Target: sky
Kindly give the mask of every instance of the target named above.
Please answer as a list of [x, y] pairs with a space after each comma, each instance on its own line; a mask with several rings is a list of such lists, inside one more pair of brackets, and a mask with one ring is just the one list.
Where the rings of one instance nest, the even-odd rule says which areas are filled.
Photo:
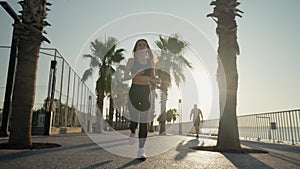
[[[113, 36], [120, 40], [120, 46], [126, 49], [126, 58], [131, 57], [132, 48], [136, 39], [145, 36], [154, 50], [156, 49], [154, 42], [160, 34], [167, 35], [174, 33], [180, 33], [183, 39], [189, 42], [190, 46], [186, 51], [187, 58], [193, 61], [195, 69], [191, 70], [187, 69], [187, 82], [178, 88], [174, 87], [169, 97], [169, 108], [177, 108], [177, 99], [182, 97], [183, 105], [182, 111], [187, 115], [195, 102], [203, 109], [205, 119], [217, 117], [219, 113], [216, 83], [215, 79], [218, 39], [215, 29], [217, 25], [212, 19], [205, 16], [213, 11], [213, 7], [209, 5], [212, 0], [191, 0], [187, 1], [173, 0], [165, 0], [139, 1], [135, 0], [117, 1], [90, 0], [86, 1], [78, 0], [52, 0], [51, 10], [48, 14], [47, 20], [52, 26], [46, 28], [47, 33], [46, 37], [50, 40], [52, 44], [42, 43], [43, 47], [57, 48], [70, 64], [81, 74], [84, 69], [82, 54], [89, 52], [89, 43], [96, 38], [103, 39], [107, 36]], [[300, 0], [281, 1], [277, 0], [240, 0], [241, 4], [238, 8], [243, 11], [242, 18], [236, 18], [238, 26], [238, 42], [241, 50], [237, 62], [239, 77], [237, 115], [243, 115], [294, 109], [300, 109], [299, 97], [300, 93], [299, 85], [300, 81], [299, 70], [300, 59], [298, 50], [300, 47], [298, 31], [300, 20], [296, 18], [300, 15]], [[11, 44], [12, 20], [2, 8], [0, 14], [0, 46], [7, 46]], [[8, 55], [2, 51], [1, 59], [0, 86], [2, 91], [5, 84]], [[21, 7], [17, 4], [17, 0], [10, 0], [9, 3], [15, 11], [20, 11]]]

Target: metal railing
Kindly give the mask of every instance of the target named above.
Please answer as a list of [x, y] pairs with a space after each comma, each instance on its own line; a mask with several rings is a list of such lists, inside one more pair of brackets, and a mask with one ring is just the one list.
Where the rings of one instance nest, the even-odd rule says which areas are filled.
[[[238, 123], [239, 133], [240, 139], [245, 140], [265, 141], [269, 142], [278, 143], [286, 143], [294, 145], [300, 143], [300, 109], [293, 110], [287, 110], [283, 111], [262, 113], [247, 115], [239, 116], [237, 117]], [[214, 135], [218, 135], [218, 125], [219, 119], [204, 121], [202, 131], [207, 132]]]
[[[95, 113], [97, 108], [96, 103], [96, 96], [86, 84], [82, 82], [80, 77], [71, 66], [64, 58], [57, 49], [49, 48], [41, 48], [40, 51], [39, 63], [37, 73], [35, 102], [34, 109], [36, 113], [44, 113], [49, 105], [51, 93], [53, 91], [54, 95], [53, 100], [54, 100], [52, 110], [53, 110], [52, 119], [52, 127], [86, 127], [83, 129], [88, 130], [87, 123], [91, 124], [95, 122]], [[0, 58], [2, 62], [1, 70], [0, 85], [1, 89], [0, 94], [1, 103], [0, 106], [1, 110], [3, 106], [2, 102], [4, 98], [5, 83], [7, 68], [5, 63], [8, 62], [9, 51], [10, 47], [8, 46], [0, 46]], [[56, 67], [51, 66], [54, 60], [56, 63]]]
[[239, 133], [241, 138], [248, 139], [266, 140], [274, 142], [287, 142], [293, 145], [300, 142], [300, 108], [295, 110], [289, 110], [276, 112], [272, 112], [256, 114], [251, 115], [239, 116], [238, 119]]
[[[239, 135], [241, 140], [248, 140], [269, 142], [278, 143], [285, 143], [294, 145], [296, 144], [300, 144], [300, 109], [296, 109], [294, 110], [290, 110], [274, 112], [262, 113], [249, 115], [237, 116], [238, 123]], [[218, 131], [219, 119], [214, 119], [210, 120], [204, 120], [200, 127], [201, 129], [201, 133], [210, 136], [215, 137], [218, 135]], [[194, 134], [195, 132], [192, 122], [182, 122], [182, 129], [183, 133], [189, 133]], [[173, 124], [167, 124], [167, 133], [177, 134], [179, 133], [179, 129], [178, 123]]]

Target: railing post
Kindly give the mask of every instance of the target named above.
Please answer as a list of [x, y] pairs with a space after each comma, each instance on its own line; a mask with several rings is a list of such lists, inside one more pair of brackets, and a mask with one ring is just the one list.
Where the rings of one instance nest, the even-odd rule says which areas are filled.
[[289, 113], [290, 127], [291, 131], [292, 143], [292, 145], [295, 145], [293, 135], [293, 129], [291, 115], [291, 111], [287, 112]]
[[68, 127], [68, 124], [70, 115], [69, 111], [70, 113], [69, 106], [69, 100], [70, 84], [71, 78], [70, 80], [71, 76], [71, 69], [72, 68], [68, 67], [69, 69], [68, 74], [67, 89], [66, 104], [66, 109], [64, 110], [65, 114], [64, 115], [64, 119], [65, 127]]
[[[44, 129], [44, 135], [49, 135], [51, 134], [52, 118], [53, 106], [55, 90], [56, 74], [57, 64], [56, 57], [56, 53], [55, 56], [54, 60], [51, 61], [50, 72], [51, 76], [52, 74], [51, 82], [49, 84], [49, 88], [51, 83], [51, 94], [49, 99], [49, 95], [47, 98], [47, 109], [45, 114]], [[50, 91], [49, 89], [48, 91]], [[49, 101], [51, 102], [48, 102]]]
[[75, 121], [74, 123], [75, 116], [76, 115], [75, 112], [76, 112], [75, 109], [74, 105], [75, 93], [76, 79], [76, 75], [74, 71], [73, 87], [72, 102], [72, 106], [71, 104], [72, 110], [72, 116], [71, 123], [71, 127], [75, 127], [74, 126]]
[[58, 117], [59, 127], [63, 126], [62, 125], [63, 120], [62, 117], [63, 117], [61, 109], [62, 107], [62, 101], [63, 85], [64, 69], [64, 58], [62, 58], [61, 74], [60, 83], [60, 87], [59, 102], [59, 106]]
[[92, 132], [92, 128], [91, 113], [92, 100], [92, 96], [90, 94], [88, 97], [88, 105], [87, 120], [87, 132]]
[[77, 91], [76, 104], [77, 105], [76, 112], [75, 126], [78, 127], [78, 124], [77, 121], [78, 123], [77, 119], [80, 118], [80, 107], [79, 103], [80, 93], [80, 78], [78, 77]]
[[[18, 37], [17, 37], [15, 32], [16, 32], [15, 28], [13, 27], [12, 41], [11, 44], [10, 52], [9, 65], [7, 74], [7, 78], [5, 92], [4, 104], [3, 109], [2, 116], [2, 120], [0, 132], [0, 136], [8, 136], [7, 132], [8, 124], [9, 118], [8, 120], [10, 109], [12, 93], [14, 78], [16, 61], [17, 47], [18, 41]], [[17, 15], [7, 2], [5, 2], [1, 1], [0, 3], [3, 8], [7, 11], [14, 20], [14, 24], [19, 23], [20, 21], [19, 17]]]

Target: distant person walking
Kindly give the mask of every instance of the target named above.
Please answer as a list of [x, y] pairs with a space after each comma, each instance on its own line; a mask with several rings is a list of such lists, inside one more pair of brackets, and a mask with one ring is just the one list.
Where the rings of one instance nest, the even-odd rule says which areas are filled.
[[200, 117], [201, 115], [201, 120], [203, 123], [203, 117], [202, 112], [197, 106], [197, 104], [194, 104], [194, 108], [191, 110], [190, 117], [190, 121], [193, 115], [193, 120], [196, 133], [196, 137], [198, 138], [199, 137], [200, 123]]

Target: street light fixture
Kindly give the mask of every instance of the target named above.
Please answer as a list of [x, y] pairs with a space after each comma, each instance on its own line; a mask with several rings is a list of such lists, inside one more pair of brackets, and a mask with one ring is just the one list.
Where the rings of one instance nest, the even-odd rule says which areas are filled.
[[44, 127], [44, 135], [49, 135], [51, 134], [52, 120], [52, 113], [55, 112], [53, 107], [54, 99], [55, 90], [56, 78], [57, 63], [56, 58], [56, 51], [55, 53], [54, 60], [52, 60], [50, 65], [49, 82], [48, 87], [47, 104], [45, 116]]

